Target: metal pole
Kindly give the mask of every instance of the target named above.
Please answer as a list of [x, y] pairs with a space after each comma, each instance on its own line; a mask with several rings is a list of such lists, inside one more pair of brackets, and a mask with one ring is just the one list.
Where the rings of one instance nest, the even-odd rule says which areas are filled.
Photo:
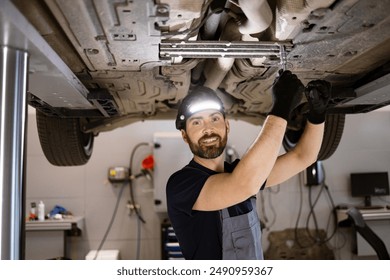
[[24, 222], [24, 175], [26, 112], [27, 107], [26, 102], [28, 59], [28, 55], [26, 51], [18, 50], [5, 46], [0, 46], [0, 85], [1, 89], [0, 96], [0, 198], [0, 260], [16, 260], [24, 258], [23, 254], [24, 250], [23, 232]]

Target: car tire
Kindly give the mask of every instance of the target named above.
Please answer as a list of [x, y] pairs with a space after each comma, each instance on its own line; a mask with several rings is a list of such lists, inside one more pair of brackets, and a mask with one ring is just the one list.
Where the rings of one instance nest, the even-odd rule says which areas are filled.
[[[318, 156], [318, 160], [325, 160], [329, 158], [336, 150], [339, 144], [344, 130], [345, 116], [344, 114], [328, 114], [326, 117], [324, 134], [322, 143], [320, 151]], [[283, 146], [286, 151], [290, 151], [296, 145], [300, 138], [304, 129], [296, 131], [287, 128], [283, 141]]]
[[46, 115], [37, 110], [36, 113], [37, 126], [40, 143], [43, 151], [48, 161], [55, 166], [77, 166], [86, 164], [90, 158], [92, 154], [94, 139], [94, 135], [91, 133], [83, 133], [81, 129], [81, 119], [77, 118], [60, 118]]

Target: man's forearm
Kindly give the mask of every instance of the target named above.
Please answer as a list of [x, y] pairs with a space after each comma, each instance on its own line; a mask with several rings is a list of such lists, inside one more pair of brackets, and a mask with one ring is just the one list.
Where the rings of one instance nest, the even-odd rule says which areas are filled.
[[223, 172], [211, 176], [207, 179], [201, 192], [193, 207], [194, 210], [212, 211], [221, 209], [243, 201], [258, 192], [261, 186], [267, 178], [273, 166], [281, 148], [281, 143], [283, 138], [287, 123], [284, 119], [272, 115], [267, 117], [259, 135], [237, 165], [232, 173], [227, 173]]
[[318, 155], [322, 142], [322, 137], [324, 129], [324, 124], [315, 125], [308, 122], [300, 139], [294, 149], [278, 157], [274, 166], [267, 180], [267, 187], [276, 185], [284, 182], [293, 176], [297, 174], [309, 166], [317, 160]]
[[307, 122], [305, 129], [302, 135], [295, 148], [294, 147], [294, 152], [301, 158], [304, 163], [305, 161], [309, 165], [317, 160], [318, 154], [320, 150], [323, 138], [324, 128], [324, 123], [318, 124], [314, 124]]
[[254, 187], [252, 192], [256, 193], [258, 191], [257, 187], [260, 187], [267, 178], [272, 169], [279, 154], [287, 123], [284, 119], [271, 115], [269, 115], [263, 125], [262, 129], [258, 136], [241, 160], [235, 171], [235, 173], [239, 174], [239, 178], [247, 180], [251, 180], [248, 184]]

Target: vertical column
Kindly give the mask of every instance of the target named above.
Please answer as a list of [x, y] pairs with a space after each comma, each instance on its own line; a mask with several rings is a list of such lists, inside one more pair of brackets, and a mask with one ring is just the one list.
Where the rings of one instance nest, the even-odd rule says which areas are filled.
[[28, 62], [28, 53], [24, 51], [18, 50], [5, 46], [0, 46], [0, 242], [0, 260], [15, 260], [24, 258], [24, 237], [23, 233], [24, 219], [24, 196], [25, 146], [26, 114], [27, 107], [26, 98], [27, 84]]

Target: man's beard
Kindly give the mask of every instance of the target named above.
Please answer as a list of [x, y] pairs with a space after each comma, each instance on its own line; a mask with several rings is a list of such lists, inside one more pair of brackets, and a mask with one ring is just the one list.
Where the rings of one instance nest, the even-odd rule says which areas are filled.
[[[214, 133], [210, 135], [206, 135], [202, 137], [198, 140], [198, 143], [195, 143], [189, 139], [188, 140], [189, 146], [193, 154], [199, 157], [206, 159], [212, 159], [216, 158], [222, 154], [226, 146], [227, 142], [227, 134], [225, 134], [224, 138], [222, 138], [218, 135]], [[203, 140], [204, 140], [208, 138], [213, 138], [211, 137], [215, 137], [217, 138], [217, 142], [213, 145], [202, 145]]]

